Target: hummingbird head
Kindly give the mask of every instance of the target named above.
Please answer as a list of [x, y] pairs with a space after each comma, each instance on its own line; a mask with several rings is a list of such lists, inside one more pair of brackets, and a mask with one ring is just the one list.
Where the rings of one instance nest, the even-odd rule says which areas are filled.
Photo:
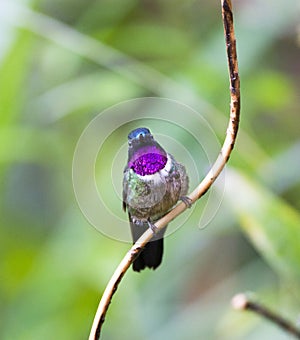
[[132, 169], [136, 173], [142, 176], [151, 175], [159, 171], [164, 168], [167, 162], [167, 154], [163, 148], [155, 141], [149, 129], [142, 127], [143, 128], [138, 128], [130, 132], [128, 136], [128, 167]]

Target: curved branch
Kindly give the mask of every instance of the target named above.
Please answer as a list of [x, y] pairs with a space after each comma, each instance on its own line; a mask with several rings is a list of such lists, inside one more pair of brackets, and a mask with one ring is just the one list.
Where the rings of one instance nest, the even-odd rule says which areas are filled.
[[[221, 0], [223, 22], [229, 72], [231, 102], [230, 103], [230, 117], [225, 140], [216, 161], [204, 179], [189, 196], [192, 204], [205, 194], [220, 174], [229, 158], [235, 143], [239, 124], [240, 108], [240, 84], [239, 79], [235, 37], [233, 23], [232, 5], [230, 0]], [[127, 253], [115, 271], [107, 285], [99, 304], [90, 333], [89, 340], [94, 340], [99, 339], [101, 328], [104, 322], [106, 313], [112, 298], [122, 278], [130, 266], [146, 244], [152, 239], [153, 235], [152, 230], [148, 229], [131, 248]], [[157, 222], [155, 224], [158, 230], [163, 229], [171, 221], [188, 208], [182, 201], [172, 210]]]
[[234, 296], [232, 300], [232, 305], [234, 309], [241, 310], [248, 310], [253, 312], [267, 319], [295, 337], [300, 339], [300, 329], [298, 328], [289, 321], [284, 318], [280, 315], [272, 311], [263, 305], [257, 302], [253, 301], [248, 298], [246, 294], [241, 294], [241, 293]]

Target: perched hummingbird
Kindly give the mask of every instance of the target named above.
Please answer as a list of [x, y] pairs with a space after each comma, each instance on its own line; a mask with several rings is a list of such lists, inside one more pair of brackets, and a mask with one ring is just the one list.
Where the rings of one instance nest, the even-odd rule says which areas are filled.
[[188, 177], [184, 166], [176, 162], [173, 156], [165, 151], [153, 137], [149, 129], [143, 127], [136, 129], [129, 133], [128, 138], [128, 163], [124, 169], [123, 188], [123, 209], [128, 211], [129, 219], [133, 241], [136, 242], [141, 235], [150, 227], [155, 234], [151, 241], [147, 243], [145, 247], [133, 264], [133, 270], [138, 272], [146, 267], [155, 269], [159, 266], [162, 260], [163, 250], [163, 237], [166, 229], [156, 232], [154, 223], [169, 211], [181, 198], [189, 207], [190, 203], [189, 198], [185, 196], [188, 190]]

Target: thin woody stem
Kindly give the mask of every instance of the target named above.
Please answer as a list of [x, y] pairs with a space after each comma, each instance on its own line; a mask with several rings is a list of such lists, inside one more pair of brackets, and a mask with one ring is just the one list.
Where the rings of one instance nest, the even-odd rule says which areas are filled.
[[[233, 23], [232, 5], [230, 0], [221, 0], [223, 24], [224, 24], [224, 31], [229, 72], [230, 88], [230, 117], [226, 134], [226, 137], [219, 155], [212, 167], [206, 176], [193, 192], [189, 196], [191, 204], [195, 202], [206, 193], [222, 171], [229, 158], [234, 146], [237, 134], [239, 124], [240, 108], [240, 84], [239, 79], [235, 37]], [[145, 246], [153, 238], [153, 232], [149, 228], [130, 249], [116, 269], [107, 286], [100, 301], [92, 326], [88, 340], [96, 340], [100, 338], [101, 328], [104, 322], [106, 313], [112, 298], [119, 284], [127, 270]], [[165, 216], [155, 223], [158, 230], [165, 228], [167, 224], [187, 209], [187, 205], [181, 202]]]
[[300, 330], [287, 320], [282, 317], [261, 304], [250, 300], [245, 294], [238, 294], [232, 298], [232, 304], [235, 309], [242, 310], [248, 310], [253, 312], [269, 320], [274, 323], [287, 332], [291, 334], [300, 340]]

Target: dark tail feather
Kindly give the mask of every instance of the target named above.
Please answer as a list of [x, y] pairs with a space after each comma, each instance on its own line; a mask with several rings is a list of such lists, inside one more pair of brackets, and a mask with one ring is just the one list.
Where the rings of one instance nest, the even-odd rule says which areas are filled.
[[147, 243], [145, 247], [140, 254], [136, 259], [133, 264], [133, 270], [138, 272], [146, 267], [150, 268], [155, 269], [160, 265], [162, 261], [163, 251], [163, 238], [160, 238], [160, 239]]
[[[147, 243], [145, 247], [139, 255], [135, 260], [133, 264], [133, 270], [138, 272], [146, 267], [150, 268], [155, 269], [160, 265], [162, 261], [163, 251], [163, 238], [166, 227], [163, 230], [157, 233], [149, 243]], [[141, 225], [137, 225], [132, 222], [129, 215], [131, 231], [134, 243], [138, 240], [138, 239], [149, 227], [147, 223]]]

